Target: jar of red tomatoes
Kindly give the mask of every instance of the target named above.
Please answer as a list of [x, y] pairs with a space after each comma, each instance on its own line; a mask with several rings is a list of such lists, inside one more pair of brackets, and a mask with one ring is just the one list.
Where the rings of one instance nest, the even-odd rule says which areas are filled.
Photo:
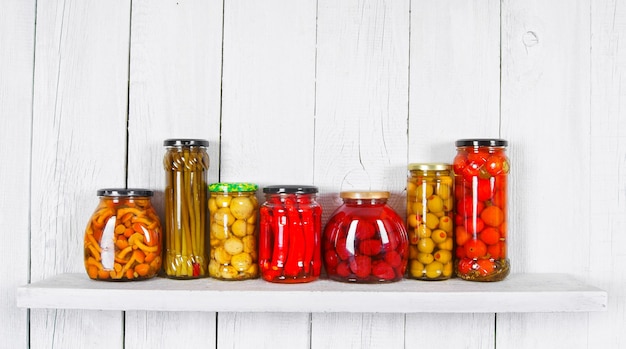
[[260, 208], [259, 255], [259, 266], [262, 278], [267, 281], [278, 283], [301, 283], [313, 281], [319, 278], [322, 266], [321, 253], [321, 236], [322, 228], [321, 224], [322, 208], [316, 201], [317, 187], [305, 185], [277, 185], [264, 187], [265, 201]]
[[144, 189], [112, 189], [98, 189], [99, 202], [86, 228], [84, 238], [84, 252], [85, 266], [88, 276], [93, 280], [126, 281], [146, 279], [154, 277], [159, 271], [161, 267], [161, 260], [162, 238], [160, 220], [151, 203], [152, 191]]
[[456, 202], [455, 217], [456, 263], [456, 275], [462, 279], [474, 281], [501, 281], [510, 273], [510, 263], [507, 257], [507, 177], [510, 169], [508, 159], [505, 153], [508, 142], [502, 139], [462, 139], [456, 141], [457, 153], [453, 164], [455, 179], [455, 198]]
[[390, 194], [386, 191], [347, 191], [339, 193], [344, 203], [334, 211], [324, 230], [323, 243], [325, 268], [329, 278], [335, 280], [344, 282], [367, 283], [394, 282], [402, 279], [407, 266], [408, 256], [408, 236], [403, 220], [387, 203]]
[[407, 183], [407, 227], [409, 231], [409, 241], [410, 245], [408, 277], [413, 279], [426, 280], [441, 280], [448, 279], [452, 276], [454, 268], [453, 233], [453, 213], [454, 205], [452, 165], [443, 163], [415, 163], [408, 166], [409, 173]]

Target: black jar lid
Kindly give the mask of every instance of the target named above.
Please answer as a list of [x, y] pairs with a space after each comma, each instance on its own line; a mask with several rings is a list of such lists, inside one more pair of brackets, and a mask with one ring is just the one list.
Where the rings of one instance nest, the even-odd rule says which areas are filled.
[[168, 139], [164, 140], [163, 145], [167, 147], [172, 147], [193, 146], [209, 147], [209, 143], [207, 140], [201, 139], [190, 139], [183, 138], [179, 139]]
[[105, 189], [101, 189], [97, 190], [97, 196], [102, 197], [102, 196], [107, 197], [150, 197], [154, 195], [152, 190], [137, 188], [107, 188]]
[[478, 147], [482, 146], [491, 147], [508, 147], [508, 141], [501, 139], [477, 138], [475, 139], [460, 139], [455, 142], [456, 147]]
[[274, 185], [268, 186], [263, 188], [263, 192], [267, 194], [313, 194], [318, 192], [318, 188], [316, 186], [306, 185]]

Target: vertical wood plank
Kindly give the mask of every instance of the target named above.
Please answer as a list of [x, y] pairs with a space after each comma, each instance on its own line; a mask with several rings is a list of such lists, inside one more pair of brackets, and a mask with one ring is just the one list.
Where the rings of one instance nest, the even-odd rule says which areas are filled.
[[[411, 1], [411, 37], [409, 127], [409, 162], [452, 162], [456, 152], [454, 143], [456, 139], [479, 137], [499, 137], [500, 47], [500, 1], [479, 1], [462, 2], [450, 1]], [[495, 314], [407, 314], [406, 325], [406, 343], [447, 347], [494, 348]], [[445, 335], [453, 332], [454, 336]]]
[[[222, 19], [222, 1], [216, 0], [188, 1], [161, 0], [157, 1], [133, 1], [131, 27], [129, 113], [129, 142], [128, 185], [136, 187], [147, 187], [155, 191], [154, 203], [164, 223], [164, 211], [163, 193], [165, 182], [162, 162], [164, 154], [163, 140], [169, 138], [196, 138], [207, 139], [210, 143], [208, 151], [211, 162], [209, 169], [209, 179], [216, 179], [219, 171], [220, 107]], [[125, 345], [132, 348], [161, 348], [184, 347], [214, 348], [216, 344], [216, 312], [160, 312], [128, 311], [126, 315]]]
[[597, 347], [617, 348], [626, 343], [626, 334], [623, 330], [626, 326], [626, 299], [624, 291], [626, 287], [626, 255], [623, 248], [626, 244], [626, 179], [624, 175], [626, 167], [626, 119], [623, 114], [626, 109], [626, 62], [626, 9], [623, 2], [611, 0], [591, 2], [591, 118], [590, 127], [591, 143], [590, 176], [590, 209], [589, 278], [598, 286], [608, 291], [608, 312], [589, 314], [589, 342]]
[[[32, 145], [31, 270], [31, 281], [37, 281], [62, 272], [84, 272], [83, 259], [83, 236], [85, 227], [98, 201], [95, 193], [98, 188], [125, 185], [125, 161], [129, 26], [130, 8], [128, 1], [41, 1], [37, 6], [36, 55], [35, 62]], [[61, 310], [31, 310], [31, 347], [98, 347], [121, 348], [123, 343], [122, 312], [71, 311]]]
[[[509, 254], [514, 272], [564, 272], [586, 278], [589, 259], [590, 226], [589, 211], [590, 188], [589, 183], [590, 139], [589, 135], [590, 115], [590, 2], [585, 0], [564, 3], [553, 1], [532, 1], [522, 4], [515, 1], [503, 1], [502, 7], [502, 135], [510, 141], [509, 154], [512, 166], [510, 185], [510, 205]], [[587, 314], [498, 314], [496, 343], [498, 347], [522, 348], [535, 347], [543, 348], [560, 347], [585, 348], [589, 342], [587, 332]], [[555, 253], [556, 245], [567, 250]]]
[[28, 312], [24, 309], [18, 309], [15, 303], [16, 287], [25, 284], [29, 281], [29, 211], [30, 149], [31, 132], [35, 15], [35, 1], [12, 0], [3, 2], [3, 8], [0, 12], [0, 85], [0, 148], [2, 152], [2, 165], [0, 169], [0, 236], [0, 254], [5, 262], [5, 268], [0, 286], [0, 336], [7, 347], [24, 348], [28, 346]]
[[[384, 190], [392, 193], [389, 204], [403, 216], [404, 198], [403, 191], [406, 182], [409, 42], [409, 1], [319, 1], [318, 14], [315, 163], [315, 180], [323, 189], [324, 223], [341, 203], [339, 192], [343, 190]], [[404, 314], [374, 314], [316, 313], [313, 317], [312, 348], [344, 347], [361, 348], [404, 348]]]
[[[276, 184], [313, 184], [314, 99], [315, 95], [315, 1], [307, 0], [301, 1], [271, 0], [252, 2], [231, 1], [225, 3], [224, 34], [223, 106], [221, 143], [220, 180], [224, 182], [255, 182], [261, 187]], [[310, 315], [305, 313], [286, 313], [282, 314], [218, 313], [218, 347], [241, 348], [309, 348], [310, 324]], [[263, 194], [259, 191], [259, 201], [264, 202]]]

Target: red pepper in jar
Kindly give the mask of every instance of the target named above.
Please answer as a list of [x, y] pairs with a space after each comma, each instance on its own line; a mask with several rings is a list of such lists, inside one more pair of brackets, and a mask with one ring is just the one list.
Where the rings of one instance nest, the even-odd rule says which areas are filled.
[[321, 208], [315, 200], [316, 187], [310, 186], [271, 186], [263, 189], [267, 199], [260, 211], [259, 260], [262, 277], [269, 282], [290, 283], [308, 282], [317, 279], [321, 271], [321, 250], [320, 246], [321, 224]]

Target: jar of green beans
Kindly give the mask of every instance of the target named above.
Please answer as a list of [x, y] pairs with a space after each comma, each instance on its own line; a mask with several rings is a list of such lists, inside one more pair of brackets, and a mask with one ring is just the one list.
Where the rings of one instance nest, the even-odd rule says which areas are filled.
[[189, 279], [207, 277], [208, 273], [209, 247], [207, 233], [208, 222], [207, 217], [208, 194], [207, 185], [207, 178], [209, 166], [209, 158], [206, 150], [209, 144], [207, 140], [197, 139], [168, 139], [163, 142], [166, 149], [163, 163], [165, 171], [166, 185], [164, 196], [165, 202], [165, 225], [163, 267], [165, 276], [178, 279]]

